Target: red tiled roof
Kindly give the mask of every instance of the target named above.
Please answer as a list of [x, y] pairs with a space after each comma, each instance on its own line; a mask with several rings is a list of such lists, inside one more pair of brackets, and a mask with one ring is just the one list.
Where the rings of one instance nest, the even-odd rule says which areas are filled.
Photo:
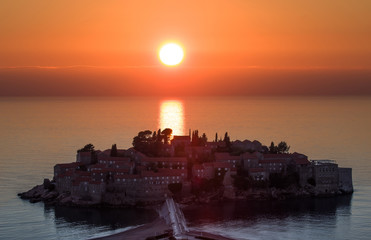
[[115, 168], [122, 169], [131, 169], [129, 168], [133, 167], [134, 164], [132, 163], [122, 163], [118, 162], [120, 163], [116, 163], [112, 166]]
[[83, 165], [83, 163], [79, 162], [71, 162], [73, 163], [68, 163], [56, 164], [56, 166], [63, 168], [73, 168]]
[[161, 157], [163, 158], [159, 157], [158, 158], [156, 157], [147, 157], [141, 160], [144, 162], [186, 162], [187, 160], [187, 158], [181, 157]]
[[186, 175], [186, 170], [174, 169], [162, 169], [157, 172], [149, 171], [142, 171], [141, 175], [144, 177], [151, 177], [174, 176], [181, 176], [182, 174]]
[[241, 155], [243, 159], [258, 159], [258, 154], [257, 152], [253, 153], [246, 152]]
[[229, 168], [229, 170], [232, 166], [231, 163], [225, 162], [214, 162], [213, 164], [215, 169], [216, 168]]
[[266, 159], [262, 160], [259, 160], [259, 163], [263, 164], [270, 163], [286, 163], [286, 160], [284, 159]]
[[241, 157], [239, 156], [233, 156], [228, 153], [215, 153], [215, 158], [217, 162], [220, 161], [235, 160], [239, 160], [237, 161], [241, 160]]
[[186, 147], [185, 148], [185, 152], [189, 153], [190, 152], [202, 153], [206, 152], [210, 152], [211, 150], [212, 149], [208, 146], [188, 146]]
[[120, 177], [117, 178], [124, 179], [139, 179], [142, 177], [139, 175], [124, 175]]
[[100, 160], [110, 161], [121, 162], [130, 162], [130, 158], [126, 157], [114, 157], [102, 155], [103, 156], [99, 156], [98, 158], [98, 162]]
[[173, 138], [173, 140], [188, 141], [190, 141], [190, 136], [184, 136], [174, 135]]
[[292, 154], [263, 154], [264, 159], [288, 159], [292, 158]]
[[92, 169], [100, 169], [98, 168], [102, 169], [106, 167], [106, 165], [104, 164], [99, 163], [97, 164], [91, 165], [87, 168]]
[[305, 165], [311, 163], [307, 160], [309, 159], [301, 158], [295, 158], [294, 160], [296, 164], [301, 165]]

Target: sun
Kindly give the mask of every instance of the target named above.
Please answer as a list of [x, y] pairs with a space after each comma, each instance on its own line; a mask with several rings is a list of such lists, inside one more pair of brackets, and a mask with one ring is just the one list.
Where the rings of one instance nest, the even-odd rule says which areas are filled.
[[159, 53], [159, 57], [162, 63], [169, 66], [173, 66], [177, 65], [182, 62], [184, 56], [184, 52], [182, 47], [178, 44], [174, 43], [168, 43], [164, 45], [163, 45], [160, 50]]

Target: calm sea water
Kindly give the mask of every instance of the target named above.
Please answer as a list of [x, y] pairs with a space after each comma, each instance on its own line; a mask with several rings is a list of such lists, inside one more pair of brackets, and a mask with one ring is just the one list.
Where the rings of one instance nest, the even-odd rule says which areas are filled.
[[214, 139], [216, 131], [222, 137], [227, 130], [232, 139], [241, 139], [258, 140], [267, 145], [272, 141], [286, 141], [291, 146], [291, 150], [307, 154], [311, 159], [332, 159], [337, 161], [339, 165], [353, 168], [353, 177], [355, 192], [351, 197], [284, 202], [259, 203], [249, 202], [229, 202], [222, 205], [218, 203], [185, 209], [185, 215], [191, 227], [219, 233], [239, 239], [371, 239], [371, 98], [346, 97], [342, 98], [198, 98], [176, 99], [133, 98], [0, 98], [0, 239], [84, 239], [124, 230], [153, 220], [157, 216], [154, 211], [143, 209], [88, 209], [53, 207], [45, 207], [43, 203], [32, 204], [18, 198], [16, 194], [41, 183], [44, 177], [52, 178], [53, 166], [58, 163], [75, 161], [75, 151], [88, 143], [93, 143], [97, 149], [108, 149], [115, 142], [119, 148], [127, 148], [131, 146], [132, 138], [140, 131], [146, 129], [154, 130], [159, 128], [170, 127], [174, 129], [175, 134], [188, 134], [189, 129], [198, 129], [201, 133], [205, 132], [210, 139]]

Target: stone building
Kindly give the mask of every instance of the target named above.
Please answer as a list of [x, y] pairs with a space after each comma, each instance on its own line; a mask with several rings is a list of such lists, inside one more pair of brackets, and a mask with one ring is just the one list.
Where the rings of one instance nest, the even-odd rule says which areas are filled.
[[312, 171], [313, 177], [315, 181], [315, 186], [317, 194], [330, 194], [337, 193], [339, 189], [339, 174], [338, 165], [335, 161], [329, 160], [313, 160], [311, 166], [313, 170]]

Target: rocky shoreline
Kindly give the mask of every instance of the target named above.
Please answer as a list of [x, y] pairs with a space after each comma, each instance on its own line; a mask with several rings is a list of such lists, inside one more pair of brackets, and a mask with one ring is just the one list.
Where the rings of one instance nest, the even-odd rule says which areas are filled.
[[[322, 197], [334, 197], [339, 195], [352, 194], [352, 192], [343, 192], [345, 191], [332, 192], [325, 194], [317, 192], [314, 187], [310, 185], [306, 185], [304, 188], [300, 188], [292, 186], [286, 189], [267, 188], [265, 189], [251, 189], [247, 191], [235, 191], [237, 190], [227, 191], [223, 188], [222, 188], [212, 193], [205, 193], [198, 196], [192, 195], [184, 197], [178, 198], [178, 202], [185, 205], [200, 204], [208, 203], [212, 201], [235, 200], [254, 200], [258, 201], [271, 200], [280, 200], [305, 198]], [[85, 200], [81, 198], [73, 196], [69, 192], [59, 193], [56, 191], [54, 182], [44, 178], [43, 184], [38, 185], [27, 191], [22, 193], [18, 193], [18, 195], [21, 199], [28, 200], [32, 203], [41, 202], [50, 205], [93, 207], [107, 206], [116, 207], [139, 206], [143, 207], [148, 206], [153, 206], [161, 203], [161, 201], [149, 201], [145, 203], [141, 202], [130, 202], [125, 204], [121, 204], [113, 200], [104, 202], [94, 202], [90, 200]]]

